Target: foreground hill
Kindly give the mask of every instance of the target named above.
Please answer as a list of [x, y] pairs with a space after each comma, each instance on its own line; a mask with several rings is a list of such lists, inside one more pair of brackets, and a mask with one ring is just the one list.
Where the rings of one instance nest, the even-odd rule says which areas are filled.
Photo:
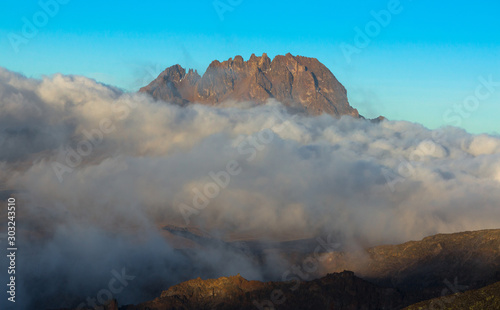
[[418, 303], [408, 307], [404, 310], [421, 310], [432, 309], [455, 310], [465, 310], [469, 309], [474, 310], [496, 310], [500, 309], [500, 282], [496, 283], [483, 288], [479, 289], [442, 297]]
[[316, 59], [288, 54], [277, 56], [272, 60], [264, 53], [260, 58], [253, 54], [247, 62], [240, 56], [221, 62], [216, 60], [212, 62], [202, 76], [191, 69], [187, 71], [179, 65], [170, 66], [148, 85], [140, 89], [140, 92], [147, 93], [158, 99], [182, 105], [193, 102], [214, 105], [227, 101], [239, 102], [248, 101], [262, 103], [271, 98], [275, 99], [286, 105], [295, 107], [314, 115], [326, 113], [338, 116], [343, 115], [349, 115], [359, 117], [358, 111], [349, 105], [345, 88], [335, 77], [328, 68]]
[[[383, 245], [355, 251], [339, 248], [333, 252], [323, 254], [326, 258], [321, 261], [316, 277], [320, 277], [328, 273], [341, 272], [345, 270], [353, 271], [359, 277], [381, 286], [397, 288], [401, 290], [414, 302], [439, 296], [444, 289], [449, 289], [450, 293], [454, 293], [449, 287], [453, 285], [455, 290], [463, 290], [479, 288], [495, 282], [500, 281], [500, 230], [482, 230], [447, 234], [440, 234], [428, 237], [418, 241], [412, 241], [396, 245]], [[314, 252], [317, 242], [314, 238], [284, 242], [264, 243], [255, 240], [232, 242], [223, 241], [209, 235], [202, 235], [198, 232], [171, 226], [167, 226], [163, 229], [203, 247], [222, 247], [254, 257], [256, 261], [262, 261], [263, 253], [270, 251], [281, 254], [283, 259], [287, 259], [291, 265], [302, 265]]]
[[273, 305], [276, 309], [336, 309], [340, 310], [355, 309], [397, 309], [402, 305], [403, 297], [397, 290], [378, 287], [357, 277], [351, 272], [341, 272], [343, 273], [330, 274], [320, 279], [307, 282], [270, 282], [248, 281], [240, 276], [224, 277], [217, 279], [202, 280], [198, 279], [191, 280], [172, 287], [162, 293], [160, 297], [148, 302], [137, 305], [124, 306], [119, 310], [135, 310], [212, 309], [272, 309]]
[[[404, 293], [407, 301], [412, 303], [440, 296], [444, 290], [449, 294], [482, 287], [500, 281], [500, 229], [443, 234], [430, 236], [418, 241], [412, 241], [396, 245], [383, 245], [355, 251], [351, 251], [347, 249], [326, 253], [326, 259], [322, 260], [316, 277], [320, 277], [328, 273], [341, 272], [345, 270], [353, 271], [356, 275], [379, 286], [395, 288]], [[291, 265], [300, 265], [312, 255], [317, 242], [313, 239], [308, 239], [284, 242], [268, 243], [260, 243], [256, 240], [233, 242], [224, 242], [213, 237], [203, 236], [187, 229], [181, 229], [170, 226], [163, 228], [172, 233], [195, 242], [201, 246], [225, 247], [237, 251], [243, 252], [249, 256], [254, 256], [256, 261], [262, 261], [262, 253], [272, 250], [282, 254], [283, 259], [287, 259]]]
[[[356, 252], [343, 251], [327, 253], [316, 279], [310, 281], [270, 282], [248, 281], [240, 276], [224, 277], [217, 279], [203, 280], [199, 278], [175, 285], [162, 292], [156, 299], [139, 304], [119, 307], [115, 300], [105, 310], [188, 309], [263, 309], [273, 301], [274, 309], [400, 309], [419, 302], [442, 296], [440, 301], [446, 300], [449, 307], [427, 308], [430, 301], [413, 306], [407, 309], [484, 309], [495, 309], [499, 294], [499, 283], [485, 287], [500, 280], [500, 230], [483, 230], [479, 231], [434, 235], [419, 241], [412, 241], [397, 245], [383, 245]], [[289, 264], [300, 265], [311, 255], [311, 250], [300, 241], [279, 243], [237, 242], [225, 242], [198, 230], [165, 225], [164, 230], [197, 244], [207, 247], [224, 247], [258, 257], [270, 247], [282, 251], [289, 257], [296, 257]], [[295, 271], [285, 278], [293, 279]], [[484, 290], [464, 292], [484, 287]], [[196, 246], [190, 250], [196, 251]]]
[[240, 276], [224, 277], [217, 279], [202, 280], [198, 278], [171, 287], [154, 300], [137, 305], [131, 305], [119, 307], [115, 299], [100, 310], [130, 310], [219, 309], [223, 310], [242, 309], [368, 309], [381, 309], [428, 310], [432, 309], [455, 310], [473, 309], [482, 310], [500, 310], [500, 282], [479, 289], [448, 295], [443, 293], [441, 297], [421, 302], [405, 307], [409, 300], [398, 290], [378, 287], [357, 277], [351, 272], [346, 272], [330, 274], [320, 279], [308, 282], [270, 282], [248, 281]]
[[453, 289], [460, 291], [482, 287], [500, 280], [500, 229], [434, 235], [419, 241], [412, 241], [397, 245], [386, 245], [374, 247], [361, 252], [335, 252], [331, 254], [323, 272], [334, 272], [342, 270], [352, 270], [360, 277], [379, 285], [397, 287], [416, 300], [429, 299], [440, 295], [441, 291], [448, 289], [452, 293]]

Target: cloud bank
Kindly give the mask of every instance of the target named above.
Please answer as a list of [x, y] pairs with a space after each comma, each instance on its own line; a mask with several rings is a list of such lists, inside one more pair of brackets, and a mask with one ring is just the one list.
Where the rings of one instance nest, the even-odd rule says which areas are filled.
[[433, 234], [500, 227], [500, 137], [485, 135], [472, 135], [458, 128], [448, 127], [433, 131], [415, 123], [387, 121], [377, 124], [348, 117], [336, 119], [328, 115], [313, 117], [289, 114], [286, 108], [273, 101], [261, 106], [225, 104], [223, 108], [194, 105], [183, 107], [155, 101], [145, 95], [127, 93], [83, 77], [55, 75], [37, 81], [0, 68], [0, 185], [5, 192], [16, 191], [20, 241], [19, 264], [24, 270], [19, 294], [25, 295], [25, 307], [46, 300], [50, 306], [73, 305], [76, 296], [95, 296], [112, 278], [112, 272], [125, 268], [136, 277], [118, 298], [121, 303], [133, 303], [148, 298], [168, 285], [197, 276], [218, 276], [239, 273], [249, 278], [263, 279], [267, 269], [273, 269], [277, 258], [268, 257], [267, 265], [225, 248], [198, 249], [188, 254], [170, 243], [160, 228], [165, 224], [200, 227], [222, 238], [242, 238], [250, 236], [274, 240], [288, 240], [313, 237], [334, 229], [346, 236], [345, 242], [366, 245], [403, 242]]

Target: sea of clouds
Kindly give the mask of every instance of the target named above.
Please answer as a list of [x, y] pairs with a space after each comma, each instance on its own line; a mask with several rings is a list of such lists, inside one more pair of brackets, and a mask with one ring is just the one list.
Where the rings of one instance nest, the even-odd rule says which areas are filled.
[[[265, 279], [268, 270], [283, 270], [278, 259], [270, 257], [258, 263], [242, 254], [223, 247], [200, 248], [188, 257], [173, 246], [160, 230], [163, 225], [197, 226], [222, 238], [251, 236], [271, 240], [288, 240], [315, 237], [327, 231], [341, 232], [347, 243], [374, 245], [414, 240], [433, 234], [500, 227], [500, 136], [472, 135], [461, 129], [452, 127], [430, 130], [418, 124], [400, 121], [373, 122], [349, 117], [335, 118], [325, 115], [315, 117], [288, 113], [285, 107], [271, 100], [265, 105], [225, 104], [223, 109], [196, 104], [184, 107], [156, 101], [144, 94], [125, 92], [80, 76], [55, 75], [41, 79], [31, 79], [0, 68], [0, 185], [5, 194], [14, 191], [17, 199], [19, 291], [20, 307], [75, 305], [80, 297], [93, 296], [107, 286], [115, 271], [125, 269], [135, 277], [116, 298], [123, 304], [145, 300], [170, 285], [189, 278], [240, 274], [253, 279]], [[6, 219], [6, 210], [2, 207], [1, 216]]]

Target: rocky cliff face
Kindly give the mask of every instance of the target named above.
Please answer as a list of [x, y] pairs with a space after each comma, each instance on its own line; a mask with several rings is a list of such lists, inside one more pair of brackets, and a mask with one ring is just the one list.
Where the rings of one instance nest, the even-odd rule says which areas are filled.
[[226, 101], [233, 101], [237, 102], [248, 101], [259, 103], [264, 103], [267, 99], [274, 98], [286, 105], [304, 109], [307, 113], [315, 115], [326, 113], [338, 116], [343, 115], [350, 115], [354, 117], [359, 117], [358, 111], [349, 105], [346, 90], [335, 77], [328, 68], [316, 59], [288, 54], [277, 56], [272, 60], [264, 53], [260, 58], [253, 54], [247, 62], [240, 55], [223, 62], [213, 61], [202, 76], [192, 70], [187, 71], [179, 65], [170, 66], [148, 85], [140, 89], [140, 92], [150, 93], [154, 98], [182, 105], [194, 102], [213, 105]]

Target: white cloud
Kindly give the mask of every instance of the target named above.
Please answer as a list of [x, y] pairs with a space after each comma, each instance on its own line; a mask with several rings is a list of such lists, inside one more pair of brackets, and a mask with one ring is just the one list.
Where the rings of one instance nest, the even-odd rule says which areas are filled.
[[[159, 236], [157, 228], [167, 223], [184, 225], [184, 219], [179, 210], [179, 203], [191, 205], [195, 188], [201, 189], [211, 181], [210, 173], [224, 170], [228, 162], [236, 160], [241, 170], [204, 210], [191, 217], [192, 223], [227, 235], [250, 235], [280, 239], [309, 237], [334, 228], [351, 238], [371, 244], [402, 242], [436, 233], [500, 227], [500, 167], [500, 137], [484, 135], [475, 136], [455, 128], [444, 128], [434, 132], [417, 124], [386, 121], [380, 124], [344, 117], [336, 119], [326, 115], [315, 117], [291, 116], [277, 103], [240, 109], [229, 103], [224, 109], [194, 104], [184, 108], [153, 100], [141, 94], [124, 93], [82, 77], [57, 75], [39, 80], [31, 80], [0, 68], [0, 167], [0, 181], [8, 187], [22, 192], [22, 220], [32, 235], [41, 227], [40, 244], [33, 248], [35, 258], [59, 251], [59, 261], [74, 259], [75, 252], [89, 266], [98, 250], [105, 250], [107, 257], [98, 273], [106, 273], [106, 268], [121, 268], [115, 262], [126, 263], [127, 249], [134, 241], [129, 240], [130, 234], [142, 234], [144, 251], [151, 257], [170, 257], [166, 265], [173, 266], [181, 260]], [[68, 155], [60, 151], [68, 148], [86, 154], [68, 165]], [[205, 268], [228, 251], [209, 254], [202, 264]], [[63, 171], [61, 183], [54, 170], [54, 161], [70, 169]], [[237, 269], [237, 265], [216, 267], [216, 275]], [[257, 278], [258, 272], [250, 261], [245, 261], [247, 272]], [[163, 265], [155, 259], [147, 262], [146, 267]], [[82, 276], [87, 270], [80, 273], [69, 272], [69, 276]], [[68, 245], [84, 242], [83, 249]], [[37, 275], [48, 276], [50, 269]]]

